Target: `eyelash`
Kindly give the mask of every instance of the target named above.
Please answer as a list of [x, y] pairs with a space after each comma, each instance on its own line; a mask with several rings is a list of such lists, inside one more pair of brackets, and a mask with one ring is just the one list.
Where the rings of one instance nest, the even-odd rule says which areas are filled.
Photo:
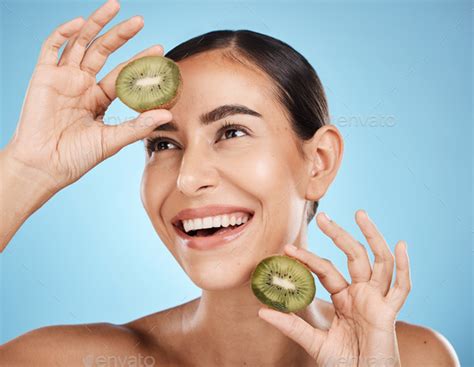
[[[162, 149], [160, 150], [156, 149], [157, 144], [164, 142], [171, 143], [176, 145], [173, 141], [168, 138], [159, 135], [152, 138], [146, 139], [146, 148], [150, 156], [153, 152], [157, 151], [170, 150], [168, 149]], [[242, 126], [238, 124], [227, 121], [225, 121], [221, 127], [218, 132], [219, 138], [228, 131], [236, 130], [240, 130], [249, 136], [247, 129]]]

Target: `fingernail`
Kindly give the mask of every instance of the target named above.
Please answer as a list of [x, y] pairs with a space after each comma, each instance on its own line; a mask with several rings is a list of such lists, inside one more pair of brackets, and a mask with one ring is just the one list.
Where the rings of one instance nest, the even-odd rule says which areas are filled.
[[158, 116], [157, 117], [157, 121], [163, 122], [168, 121], [172, 119], [172, 115], [170, 111], [166, 110], [162, 110]]
[[133, 20], [134, 22], [139, 21], [141, 23], [145, 22], [144, 21], [144, 18], [140, 15], [136, 15], [132, 17], [127, 20], [129, 21]]
[[165, 122], [171, 120], [172, 116], [171, 112], [167, 110], [163, 110], [158, 112], [156, 111], [149, 111], [141, 115], [143, 123], [148, 126], [152, 126], [157, 124], [158, 123]]
[[265, 318], [271, 320], [273, 320], [275, 317], [274, 311], [273, 313], [272, 310], [266, 308], [262, 308], [260, 309], [259, 309], [258, 313], [260, 317]]
[[324, 212], [323, 211], [323, 216], [329, 223], [331, 220], [331, 218]]
[[296, 251], [297, 249], [297, 247], [292, 244], [287, 244], [287, 247], [292, 251]]

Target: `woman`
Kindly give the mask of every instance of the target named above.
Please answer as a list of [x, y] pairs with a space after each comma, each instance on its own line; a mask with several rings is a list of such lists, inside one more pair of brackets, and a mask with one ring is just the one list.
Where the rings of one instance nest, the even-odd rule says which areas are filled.
[[[393, 256], [382, 235], [362, 209], [354, 216], [376, 259], [371, 267], [366, 248], [322, 212], [315, 217], [319, 227], [347, 256], [350, 282], [328, 261], [307, 250], [306, 227], [314, 216], [318, 202], [336, 176], [343, 154], [343, 139], [335, 126], [329, 124], [328, 111], [323, 88], [314, 70], [300, 54], [282, 42], [254, 32], [212, 32], [178, 46], [165, 55], [177, 61], [183, 76], [183, 94], [171, 111], [159, 110], [145, 112], [135, 119], [117, 126], [104, 125], [101, 118], [115, 97], [114, 82], [124, 62], [97, 83], [95, 77], [110, 54], [135, 35], [144, 26], [141, 17], [133, 17], [95, 39], [99, 32], [119, 12], [118, 2], [109, 0], [86, 21], [79, 17], [58, 27], [45, 41], [27, 93], [16, 133], [1, 153], [3, 181], [0, 249], [4, 249], [23, 222], [52, 196], [128, 144], [143, 139], [146, 147], [146, 164], [141, 187], [142, 202], [158, 235], [195, 284], [203, 289], [201, 298], [121, 325], [105, 323], [43, 327], [16, 338], [0, 348], [0, 364], [11, 366], [114, 366], [119, 365], [170, 366], [457, 366], [457, 357], [450, 343], [436, 331], [395, 320], [411, 288], [406, 243], [398, 242]], [[260, 259], [275, 253], [285, 253], [307, 264], [331, 295], [332, 303], [317, 299], [302, 312], [285, 314], [263, 307], [249, 289], [249, 275]], [[245, 223], [221, 233], [189, 227], [185, 233], [182, 221], [220, 215], [219, 223], [233, 217]], [[164, 54], [160, 45], [147, 49], [134, 57]], [[57, 50], [67, 42], [59, 59]], [[390, 284], [396, 267], [395, 283]]]

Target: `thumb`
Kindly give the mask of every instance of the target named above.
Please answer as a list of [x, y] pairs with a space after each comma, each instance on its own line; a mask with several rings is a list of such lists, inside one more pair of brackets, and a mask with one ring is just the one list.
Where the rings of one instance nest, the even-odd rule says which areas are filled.
[[170, 111], [163, 109], [157, 109], [144, 112], [134, 119], [130, 120], [118, 125], [103, 125], [103, 147], [105, 157], [109, 157], [121, 150], [125, 146], [145, 138], [158, 126], [173, 119]]
[[261, 308], [258, 313], [259, 317], [271, 324], [287, 336], [303, 347], [310, 356], [315, 359], [318, 355], [321, 347], [326, 337], [326, 332], [313, 327], [299, 316], [294, 313], [284, 313], [268, 308]]

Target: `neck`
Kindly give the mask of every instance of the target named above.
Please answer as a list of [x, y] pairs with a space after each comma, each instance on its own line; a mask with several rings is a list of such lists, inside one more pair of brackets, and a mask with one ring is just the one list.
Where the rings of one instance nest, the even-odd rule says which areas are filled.
[[[202, 362], [207, 361], [202, 365], [211, 366], [242, 366], [246, 365], [251, 366], [279, 366], [302, 365], [303, 360], [307, 359], [306, 352], [302, 348], [271, 325], [258, 317], [258, 311], [263, 305], [256, 299], [251, 290], [249, 283], [238, 289], [232, 289], [221, 291], [203, 291], [201, 298], [197, 300], [189, 320], [189, 335], [193, 335], [196, 345], [200, 345], [204, 354]], [[316, 311], [313, 306], [297, 314], [307, 320], [312, 318], [311, 312]]]
[[[265, 306], [259, 302], [251, 290], [250, 280], [237, 288], [215, 291], [203, 290], [201, 298], [194, 301], [183, 324], [186, 329], [184, 334], [188, 335], [190, 344], [203, 353], [199, 357], [202, 364], [208, 366], [294, 366], [301, 366], [310, 358], [304, 349], [271, 325], [258, 316], [258, 310]], [[319, 328], [323, 329], [327, 327], [321, 302], [315, 301], [305, 309], [297, 313], [300, 317]], [[305, 242], [299, 242], [304, 238], [305, 231], [302, 231], [300, 237], [294, 242], [306, 247]]]

